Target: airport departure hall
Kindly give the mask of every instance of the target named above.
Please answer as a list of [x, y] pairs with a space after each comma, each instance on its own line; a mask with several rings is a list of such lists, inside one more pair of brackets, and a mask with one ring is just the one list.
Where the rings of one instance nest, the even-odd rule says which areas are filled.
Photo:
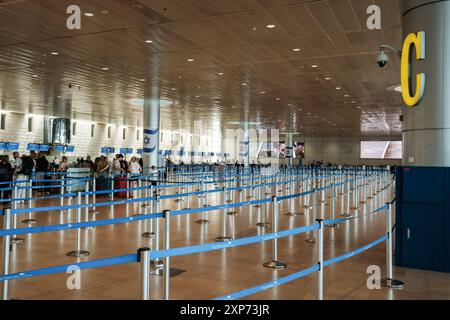
[[450, 38], [450, 1], [404, 0], [5, 0], [0, 1], [0, 278], [3, 306], [26, 301], [123, 300], [162, 302], [204, 301], [175, 308], [177, 315], [215, 317], [227, 311], [198, 307], [232, 300], [253, 307], [228, 311], [259, 317], [274, 315], [269, 302], [336, 300], [450, 300]]

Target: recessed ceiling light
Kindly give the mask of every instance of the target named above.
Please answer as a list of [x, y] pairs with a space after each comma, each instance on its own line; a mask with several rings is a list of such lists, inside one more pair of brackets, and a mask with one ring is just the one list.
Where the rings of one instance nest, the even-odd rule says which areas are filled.
[[149, 44], [153, 43], [153, 41], [148, 39], [149, 40], [145, 40], [145, 42]]
[[269, 29], [272, 29], [276, 27], [277, 26], [273, 24], [269, 24], [265, 26]]
[[295, 48], [291, 50], [295, 51], [293, 52], [298, 52], [302, 50], [299, 48]]
[[39, 75], [34, 74], [31, 76], [37, 78], [38, 76]]
[[187, 59], [188, 62], [192, 62], [196, 61], [192, 58]]
[[341, 90], [341, 87], [336, 87], [336, 90]]
[[247, 84], [246, 83], [242, 83], [242, 86], [247, 86]]
[[200, 95], [196, 95], [195, 98], [200, 98], [201, 96]]
[[110, 69], [107, 67], [104, 67], [100, 68], [104, 71], [106, 71]]
[[102, 12], [100, 13], [104, 14], [108, 14], [109, 12], [110, 11], [105, 9], [100, 11]]
[[219, 72], [219, 73], [217, 74], [221, 76], [225, 74], [223, 72]]
[[345, 94], [344, 97], [349, 97], [349, 95], [347, 94]]
[[259, 92], [262, 94], [266, 94], [266, 92], [264, 91]]
[[176, 88], [171, 88], [172, 91], [176, 91]]
[[311, 65], [312, 68], [317, 68], [319, 66], [316, 64]]
[[274, 99], [277, 101], [278, 101], [282, 100], [279, 98]]
[[141, 82], [145, 82], [147, 80], [143, 78], [140, 79]]
[[85, 12], [84, 15], [88, 17], [90, 17], [94, 16], [94, 14], [89, 12]]
[[332, 79], [330, 77], [326, 77], [325, 80], [327, 80], [327, 81]]
[[51, 52], [52, 55], [58, 55], [60, 53], [56, 52]]

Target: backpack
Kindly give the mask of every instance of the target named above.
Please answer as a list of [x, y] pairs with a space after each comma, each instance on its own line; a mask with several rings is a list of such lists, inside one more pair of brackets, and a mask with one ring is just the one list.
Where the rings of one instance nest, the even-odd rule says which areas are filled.
[[20, 172], [22, 174], [30, 177], [33, 171], [34, 163], [33, 159], [29, 156], [23, 156], [22, 159], [22, 168]]

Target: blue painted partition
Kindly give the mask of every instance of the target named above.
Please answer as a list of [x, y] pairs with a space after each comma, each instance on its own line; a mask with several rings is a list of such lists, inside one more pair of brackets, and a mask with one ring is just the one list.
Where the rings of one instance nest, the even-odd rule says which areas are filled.
[[450, 272], [450, 168], [428, 167], [399, 167], [396, 171], [396, 192], [397, 196], [396, 213], [396, 257], [395, 262], [397, 266], [443, 272]]

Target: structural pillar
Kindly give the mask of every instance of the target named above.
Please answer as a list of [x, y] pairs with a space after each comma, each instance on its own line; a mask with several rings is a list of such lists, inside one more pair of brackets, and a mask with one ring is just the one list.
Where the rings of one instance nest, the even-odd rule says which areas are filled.
[[144, 172], [148, 172], [151, 166], [159, 167], [159, 156], [160, 134], [160, 107], [159, 84], [158, 78], [152, 81], [152, 85], [146, 92], [144, 103], [144, 112], [143, 145], [143, 154]]
[[[412, 97], [416, 91], [417, 86], [416, 79], [418, 74], [424, 73], [425, 82], [422, 99], [412, 107], [403, 106], [403, 131], [404, 151], [403, 160], [405, 166], [419, 166], [450, 167], [450, 90], [447, 90], [450, 86], [450, 1], [420, 0], [403, 0], [402, 5], [403, 39], [409, 35], [424, 31], [424, 59], [417, 60], [415, 45], [410, 47], [410, 92]], [[403, 86], [401, 90], [409, 90]]]

